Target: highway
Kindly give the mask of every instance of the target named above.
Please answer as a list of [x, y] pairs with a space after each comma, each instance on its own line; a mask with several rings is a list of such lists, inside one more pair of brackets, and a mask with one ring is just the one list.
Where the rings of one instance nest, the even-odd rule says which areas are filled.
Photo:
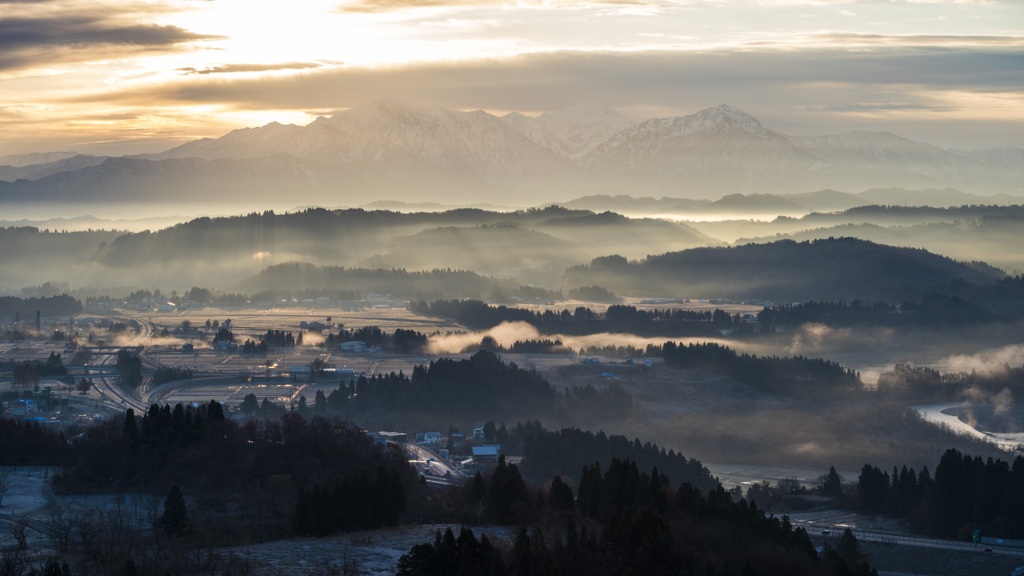
[[[939, 549], [980, 552], [986, 548], [991, 548], [993, 553], [1019, 556], [1024, 554], [1024, 550], [1017, 548], [1003, 547], [981, 544], [976, 545], [971, 542], [948, 540], [920, 537], [881, 531], [861, 529], [851, 525], [843, 524], [837, 524], [809, 521], [792, 521], [793, 526], [804, 528], [812, 539], [824, 536], [838, 540], [842, 535], [846, 528], [849, 528], [858, 541], [874, 542]], [[829, 531], [826, 536], [823, 531]]]
[[[115, 411], [123, 411], [130, 407], [142, 416], [150, 407], [140, 400], [131, 392], [124, 389], [120, 384], [120, 377], [111, 375], [113, 365], [116, 361], [116, 351], [104, 352], [98, 363], [101, 368], [93, 370], [86, 366], [86, 376], [100, 376], [96, 378], [92, 378], [95, 388], [103, 399], [103, 405]], [[136, 335], [124, 345], [125, 348], [134, 347], [142, 348], [154, 332], [154, 325], [148, 321], [140, 321], [127, 318], [123, 319], [136, 328]], [[140, 357], [144, 358], [141, 353]]]
[[451, 464], [438, 454], [427, 448], [411, 443], [405, 443], [405, 448], [417, 468], [428, 484], [443, 486], [458, 486], [464, 484], [469, 478], [463, 471]]

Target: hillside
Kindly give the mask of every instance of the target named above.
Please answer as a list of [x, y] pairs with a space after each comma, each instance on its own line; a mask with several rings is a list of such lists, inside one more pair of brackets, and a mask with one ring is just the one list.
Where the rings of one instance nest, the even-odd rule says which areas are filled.
[[806, 242], [781, 241], [724, 248], [700, 248], [663, 254], [632, 262], [620, 257], [597, 258], [588, 265], [570, 268], [566, 272], [566, 286], [601, 285], [619, 294], [699, 298], [768, 299], [778, 301], [800, 301], [819, 299], [885, 298], [888, 289], [910, 285], [924, 289], [959, 279], [979, 283], [988, 282], [1001, 275], [990, 270], [982, 271], [920, 249], [897, 248], [850, 238], [829, 239]]

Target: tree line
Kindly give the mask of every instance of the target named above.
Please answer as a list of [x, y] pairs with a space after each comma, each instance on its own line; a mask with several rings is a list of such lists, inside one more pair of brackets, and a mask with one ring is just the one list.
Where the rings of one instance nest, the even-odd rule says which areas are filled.
[[643, 443], [638, 439], [631, 440], [621, 435], [607, 435], [603, 432], [595, 433], [574, 428], [564, 428], [555, 432], [534, 428], [523, 444], [522, 470], [527, 477], [536, 480], [546, 479], [556, 475], [567, 475], [575, 470], [582, 469], [592, 465], [599, 471], [602, 465], [607, 470], [614, 459], [627, 459], [643, 469], [660, 469], [663, 475], [678, 484], [687, 483], [705, 492], [718, 486], [718, 480], [697, 459], [687, 458], [673, 449], [667, 450], [649, 442]]
[[418, 301], [410, 304], [412, 312], [452, 319], [472, 329], [487, 329], [505, 322], [526, 322], [546, 334], [559, 334], [582, 335], [612, 332], [620, 332], [654, 337], [661, 336], [672, 337], [717, 335], [719, 330], [726, 329], [741, 333], [754, 333], [752, 324], [739, 315], [731, 315], [719, 308], [712, 311], [699, 311], [678, 309], [648, 310], [626, 305], [617, 304], [609, 306], [603, 314], [586, 307], [578, 307], [571, 311], [567, 309], [557, 312], [552, 310], [536, 311], [502, 305], [491, 305], [479, 300], [455, 300]]
[[631, 395], [620, 386], [613, 385], [600, 389], [589, 385], [558, 391], [536, 371], [521, 368], [513, 362], [505, 362], [490, 350], [479, 350], [468, 359], [439, 359], [415, 367], [411, 375], [396, 373], [378, 374], [341, 381], [336, 389], [327, 394], [318, 391], [311, 409], [318, 414], [334, 413], [347, 418], [358, 418], [366, 425], [384, 425], [402, 421], [405, 425], [436, 427], [439, 422], [456, 422], [467, 425], [484, 419], [519, 421], [537, 418], [552, 418], [568, 422], [606, 422], [620, 420], [628, 415], [633, 404]]
[[59, 295], [23, 298], [15, 296], [0, 296], [0, 318], [7, 317], [12, 319], [19, 318], [24, 323], [30, 323], [33, 327], [37, 310], [42, 316], [73, 316], [81, 313], [83, 308], [80, 301], [66, 294]]
[[878, 391], [900, 398], [918, 400], [957, 397], [963, 389], [973, 389], [994, 396], [1006, 390], [1013, 392], [1021, 391], [1024, 380], [1024, 367], [994, 366], [991, 372], [943, 372], [929, 367], [913, 366], [906, 364], [896, 364], [893, 369], [880, 375], [877, 384]]
[[68, 374], [61, 354], [52, 351], [46, 360], [10, 360], [0, 361], [0, 372], [11, 372], [13, 379], [13, 383], [17, 386], [24, 386], [38, 384], [40, 377], [60, 377]]
[[390, 335], [376, 326], [367, 326], [349, 330], [340, 325], [337, 334], [328, 334], [325, 338], [324, 345], [328, 348], [334, 348], [346, 342], [363, 341], [367, 346], [378, 347], [390, 351], [406, 354], [421, 353], [427, 349], [428, 336], [413, 330], [396, 328]]
[[772, 518], [744, 499], [735, 500], [719, 486], [706, 493], [684, 482], [674, 491], [671, 482], [654, 467], [648, 475], [629, 459], [614, 459], [603, 473], [598, 465], [584, 467], [577, 483], [578, 493], [575, 498], [571, 486], [556, 475], [534, 499], [515, 479], [516, 467], [501, 460], [488, 489], [479, 475], [466, 490], [466, 504], [486, 503], [488, 510], [497, 501], [513, 510], [531, 510], [537, 520], [532, 531], [522, 526], [507, 553], [484, 537], [478, 539], [469, 528], [463, 528], [457, 538], [449, 527], [443, 534], [438, 530], [433, 542], [416, 545], [398, 561], [399, 576], [466, 575], [524, 575], [589, 574], [597, 576], [630, 574], [661, 575], [696, 574], [750, 576], [760, 574], [869, 575], [875, 573], [857, 554], [845, 557], [830, 549], [820, 559], [804, 529], [794, 528], [787, 518]]
[[868, 511], [889, 513], [906, 517], [914, 530], [935, 537], [969, 540], [974, 530], [980, 530], [981, 535], [1013, 539], [1024, 539], [1024, 457], [1018, 455], [1011, 463], [998, 459], [967, 455], [955, 449], [948, 449], [941, 457], [932, 477], [926, 467], [918, 473], [904, 466], [898, 473], [894, 467], [892, 475], [866, 463], [855, 486], [856, 504]]
[[669, 367], [688, 369], [698, 369], [729, 376], [739, 381], [763, 390], [784, 394], [798, 392], [802, 394], [833, 393], [837, 390], [860, 389], [861, 383], [858, 373], [830, 360], [806, 358], [802, 356], [784, 357], [740, 354], [730, 348], [714, 343], [699, 343], [682, 345], [667, 341], [659, 350], [655, 347], [648, 347], [648, 355], [661, 355]]
[[955, 295], [948, 295], [932, 292], [915, 301], [904, 301], [900, 304], [882, 301], [811, 301], [796, 305], [785, 304], [764, 308], [757, 316], [759, 322], [770, 332], [773, 327], [796, 326], [806, 323], [819, 323], [832, 326], [872, 325], [897, 327], [906, 326], [937, 326], [950, 325], [959, 326], [990, 322], [994, 317], [991, 312]]

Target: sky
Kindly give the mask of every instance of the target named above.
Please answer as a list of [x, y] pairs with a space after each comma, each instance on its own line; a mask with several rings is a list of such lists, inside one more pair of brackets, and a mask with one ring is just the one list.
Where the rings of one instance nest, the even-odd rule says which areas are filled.
[[595, 101], [636, 120], [686, 114], [724, 103], [751, 113], [767, 127], [789, 134], [818, 135], [857, 130], [884, 131], [946, 147], [979, 148], [1024, 145], [1024, 0], [526, 0], [522, 1], [360, 0], [0, 0], [0, 155], [61, 150], [112, 155], [160, 151], [196, 138], [220, 136], [233, 129], [276, 122], [302, 124], [375, 98], [396, 98], [442, 108], [535, 114], [586, 101]]

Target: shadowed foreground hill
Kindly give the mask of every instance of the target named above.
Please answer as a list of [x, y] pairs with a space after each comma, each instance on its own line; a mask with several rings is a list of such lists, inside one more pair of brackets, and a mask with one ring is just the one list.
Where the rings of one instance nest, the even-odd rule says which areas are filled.
[[619, 256], [597, 258], [588, 265], [569, 268], [566, 273], [566, 285], [571, 286], [601, 285], [617, 293], [657, 296], [707, 298], [720, 297], [744, 299], [755, 298], [794, 301], [861, 298], [882, 299], [894, 288], [913, 286], [925, 289], [960, 279], [975, 283], [985, 283], [1004, 276], [1002, 272], [984, 264], [965, 264], [918, 249], [892, 247], [850, 238], [829, 239], [810, 242], [783, 241], [726, 248], [699, 248], [653, 256], [633, 263]]

